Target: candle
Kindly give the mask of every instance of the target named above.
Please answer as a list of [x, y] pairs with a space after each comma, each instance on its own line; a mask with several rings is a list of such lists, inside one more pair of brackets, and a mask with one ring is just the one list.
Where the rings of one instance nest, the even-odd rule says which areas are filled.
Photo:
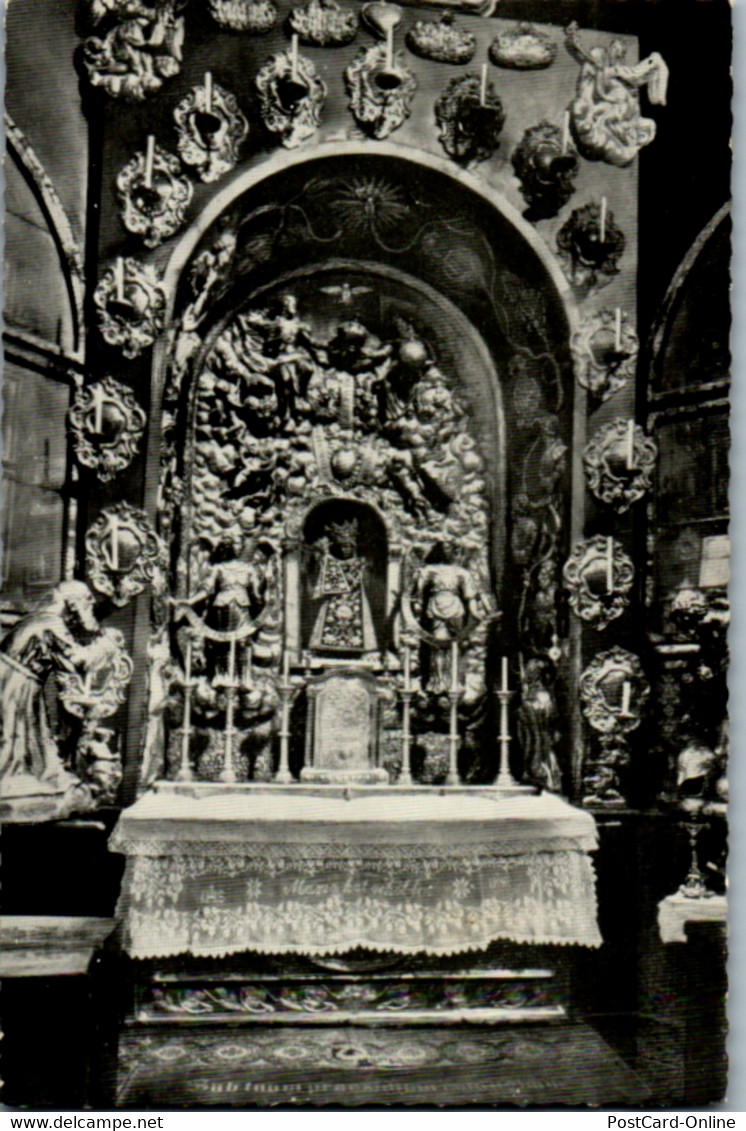
[[231, 689], [233, 689], [235, 682], [236, 639], [236, 635], [235, 632], [231, 632], [229, 642], [229, 656], [228, 679], [228, 684]]
[[188, 636], [186, 644], [184, 676], [185, 674], [185, 687], [189, 685], [191, 679], [192, 659], [192, 640]]
[[100, 385], [94, 385], [91, 390], [92, 399], [94, 411], [94, 434], [101, 435], [103, 422], [102, 418], [103, 404], [103, 391]]
[[110, 522], [111, 544], [111, 550], [110, 557], [112, 570], [117, 571], [119, 567], [118, 542], [119, 525], [116, 515], [112, 515]]
[[394, 27], [392, 22], [386, 29], [386, 66], [390, 71], [393, 67], [394, 59], [393, 42], [394, 44]]
[[286, 649], [283, 654], [282, 670], [283, 680], [286, 684], [289, 678], [289, 674], [290, 658], [289, 653]]
[[297, 81], [298, 63], [298, 35], [293, 33], [291, 40], [291, 77], [293, 81]]
[[459, 686], [459, 650], [458, 641], [454, 640], [451, 643], [451, 689], [452, 693], [458, 693], [460, 689]]
[[601, 243], [605, 243], [606, 234], [607, 212], [607, 200], [606, 196], [602, 196], [601, 200], [600, 219], [600, 233], [599, 238]]
[[485, 106], [486, 102], [487, 88], [487, 63], [483, 63], [481, 69], [480, 96], [479, 98], [480, 106]]
[[501, 660], [501, 691], [506, 693], [509, 689], [508, 684], [508, 656], [503, 656]]
[[606, 585], [608, 594], [613, 592], [613, 556], [614, 548], [613, 537], [607, 537], [606, 544]]
[[151, 133], [147, 138], [145, 164], [144, 182], [146, 189], [152, 188], [153, 171], [155, 144], [155, 137]]
[[213, 89], [212, 76], [211, 72], [207, 71], [204, 75], [205, 110], [208, 114], [212, 112]]
[[629, 419], [627, 427], [627, 470], [633, 470], [635, 463], [635, 423], [634, 419]]
[[115, 286], [116, 299], [120, 302], [124, 301], [124, 262], [122, 257], [117, 257], [114, 270]]
[[562, 136], [561, 148], [562, 156], [566, 154], [569, 147], [570, 115], [569, 110], [566, 110], [563, 117]]
[[625, 680], [622, 686], [622, 698], [621, 715], [625, 716], [629, 715], [631, 691], [631, 686], [629, 681]]
[[251, 687], [253, 680], [253, 652], [251, 642], [246, 645], [244, 656], [244, 667], [243, 684], [247, 687]]
[[403, 674], [404, 682], [403, 687], [404, 691], [409, 692], [411, 689], [411, 657], [409, 645], [404, 645], [403, 650]]
[[622, 327], [621, 308], [616, 306], [615, 313], [615, 349], [616, 353], [621, 353], [621, 333]]

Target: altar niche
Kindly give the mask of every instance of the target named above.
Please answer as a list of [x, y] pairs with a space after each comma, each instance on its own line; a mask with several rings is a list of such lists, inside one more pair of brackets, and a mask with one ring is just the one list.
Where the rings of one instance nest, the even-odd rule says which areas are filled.
[[[262, 289], [204, 336], [205, 346], [185, 363], [181, 347], [194, 345], [193, 323], [201, 310], [199, 294], [184, 314], [164, 401], [168, 420], [159, 528], [170, 536], [174, 594], [159, 628], [161, 666], [151, 666], [151, 718], [160, 711], [161, 724], [151, 726], [145, 774], [194, 781], [378, 785], [489, 783], [498, 768], [486, 668], [500, 618], [493, 590], [495, 520], [503, 512], [502, 462], [500, 413], [497, 379], [482, 341], [461, 315], [410, 277], [362, 264], [335, 264]], [[473, 399], [482, 368], [482, 401]]]

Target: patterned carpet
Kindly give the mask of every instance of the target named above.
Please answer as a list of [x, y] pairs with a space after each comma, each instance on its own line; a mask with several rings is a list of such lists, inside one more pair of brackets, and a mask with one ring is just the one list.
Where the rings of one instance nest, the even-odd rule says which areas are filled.
[[438, 1105], [492, 1104], [553, 1106], [560, 1105], [643, 1105], [649, 1097], [642, 1083], [590, 1026], [566, 1023], [555, 1025], [485, 1028], [395, 1028], [391, 1029], [295, 1027], [187, 1032], [124, 1033], [120, 1046], [118, 1105], [134, 1107], [235, 1107], [285, 1104], [358, 1106], [371, 1104]]

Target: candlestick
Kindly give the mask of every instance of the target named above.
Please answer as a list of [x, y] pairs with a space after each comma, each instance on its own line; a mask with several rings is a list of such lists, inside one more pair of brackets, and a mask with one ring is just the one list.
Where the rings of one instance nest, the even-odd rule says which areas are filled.
[[291, 77], [294, 82], [297, 81], [298, 63], [298, 35], [293, 33], [291, 40]]
[[486, 102], [487, 88], [487, 63], [483, 63], [481, 69], [480, 95], [479, 98], [480, 106], [485, 106]]
[[509, 762], [509, 747], [511, 740], [509, 729], [509, 719], [508, 712], [509, 704], [514, 692], [505, 688], [497, 692], [500, 707], [498, 740], [499, 744], [499, 764], [498, 773], [494, 783], [496, 788], [509, 789], [514, 793], [524, 788], [518, 785], [512, 775]]
[[635, 423], [634, 419], [629, 419], [627, 427], [627, 470], [633, 470], [635, 465]]
[[224, 764], [218, 779], [222, 782], [229, 783], [235, 783], [237, 779], [235, 770], [233, 752], [234, 728], [235, 663], [236, 657], [236, 633], [231, 631], [229, 641], [228, 678], [226, 684], [226, 711], [224, 757]]
[[386, 53], [385, 58], [386, 68], [389, 70], [393, 69], [394, 61], [394, 25], [390, 23], [386, 30]]
[[570, 114], [569, 110], [566, 110], [563, 117], [561, 152], [563, 156], [567, 153], [569, 146], [570, 118]]
[[115, 571], [119, 570], [119, 548], [118, 539], [119, 527], [118, 520], [116, 515], [112, 515], [110, 521], [110, 532], [111, 542], [110, 561], [111, 569]]
[[205, 105], [205, 110], [208, 114], [212, 113], [213, 89], [212, 75], [210, 71], [206, 71], [204, 75]]
[[249, 642], [245, 645], [244, 660], [244, 665], [242, 683], [245, 687], [251, 687], [253, 683], [253, 651], [251, 643]]
[[181, 749], [181, 761], [177, 777], [177, 781], [191, 781], [193, 777], [189, 755], [191, 716], [191, 693], [192, 643], [191, 639], [187, 638], [184, 663], [184, 696]]
[[631, 685], [629, 681], [625, 680], [622, 686], [622, 696], [621, 715], [627, 717], [629, 716], [630, 711], [631, 689]]
[[613, 554], [614, 550], [613, 537], [608, 537], [606, 543], [606, 585], [608, 594], [613, 592]]
[[459, 649], [457, 640], [451, 641], [451, 693], [459, 693]]
[[508, 692], [509, 689], [508, 684], [508, 656], [503, 656], [501, 660], [501, 692]]
[[601, 243], [605, 242], [606, 235], [607, 213], [607, 200], [606, 196], [602, 196], [601, 200], [600, 219], [600, 231], [599, 238]]
[[408, 688], [402, 691], [402, 764], [397, 784], [407, 786], [412, 784], [411, 763], [411, 692]]
[[153, 173], [155, 142], [155, 136], [151, 134], [147, 137], [145, 162], [144, 185], [149, 190], [152, 186]]
[[124, 302], [124, 286], [125, 282], [124, 271], [124, 262], [122, 257], [117, 257], [115, 261], [115, 268], [114, 272], [115, 280], [115, 294], [118, 302]]
[[621, 352], [622, 315], [621, 308], [617, 307], [615, 310], [615, 350], [617, 354]]

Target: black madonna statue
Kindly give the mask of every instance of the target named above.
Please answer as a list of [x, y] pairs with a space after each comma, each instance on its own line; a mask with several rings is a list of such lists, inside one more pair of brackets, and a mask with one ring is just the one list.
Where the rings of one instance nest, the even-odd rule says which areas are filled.
[[327, 521], [322, 535], [309, 549], [316, 559], [315, 578], [312, 591], [312, 597], [315, 613], [309, 644], [312, 651], [372, 653], [378, 649], [377, 635], [368, 591], [367, 564], [358, 547], [359, 532], [357, 518], [342, 522]]

